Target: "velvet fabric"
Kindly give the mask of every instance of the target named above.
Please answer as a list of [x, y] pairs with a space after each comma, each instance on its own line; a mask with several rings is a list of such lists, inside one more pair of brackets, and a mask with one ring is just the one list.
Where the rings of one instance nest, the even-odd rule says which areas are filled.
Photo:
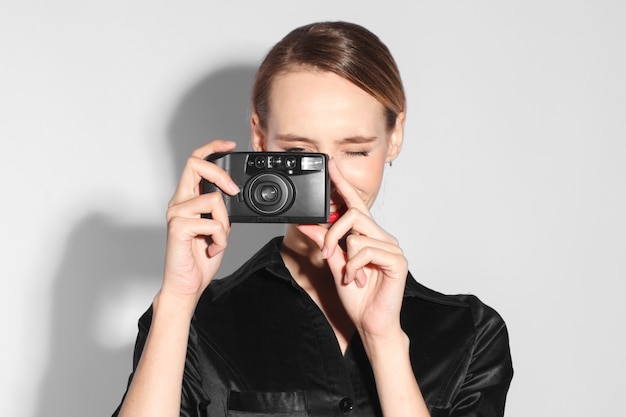
[[[381, 416], [373, 374], [358, 334], [354, 335], [345, 354], [341, 351], [333, 331], [321, 310], [302, 288], [298, 286], [286, 268], [280, 255], [282, 237], [271, 241], [231, 276], [212, 282], [202, 296], [192, 320], [183, 383], [181, 416], [273, 416]], [[422, 286], [409, 273], [401, 315], [401, 324], [410, 339], [410, 355], [414, 373], [432, 416], [494, 417], [503, 416], [506, 396], [513, 373], [507, 330], [502, 318], [492, 309], [471, 295], [446, 296]], [[136, 368], [151, 322], [151, 308], [140, 318], [134, 363]]]

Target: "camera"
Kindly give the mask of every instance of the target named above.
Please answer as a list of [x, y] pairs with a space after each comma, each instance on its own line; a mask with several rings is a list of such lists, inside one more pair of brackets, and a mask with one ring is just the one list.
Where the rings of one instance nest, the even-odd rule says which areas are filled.
[[[206, 180], [201, 180], [201, 193], [220, 192], [223, 197], [230, 221], [242, 223], [298, 223], [307, 224], [328, 222], [330, 193], [330, 181], [327, 170], [328, 156], [322, 153], [288, 152], [228, 152], [211, 154], [205, 159], [224, 169], [241, 190], [237, 195], [233, 196], [224, 193], [212, 183]], [[210, 218], [210, 214], [204, 214], [203, 217]]]

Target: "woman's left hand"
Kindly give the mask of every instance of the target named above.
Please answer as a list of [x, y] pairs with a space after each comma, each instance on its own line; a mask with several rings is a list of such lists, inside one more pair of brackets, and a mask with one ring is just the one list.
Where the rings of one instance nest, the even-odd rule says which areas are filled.
[[[364, 341], [384, 340], [398, 336], [401, 331], [399, 317], [408, 270], [407, 261], [396, 239], [378, 226], [371, 216], [368, 208], [356, 191], [344, 178], [333, 159], [329, 164], [330, 178], [347, 205], [347, 211], [328, 229], [318, 225], [299, 225], [299, 229], [313, 240], [320, 247], [334, 278], [339, 297], [347, 313], [361, 335]], [[346, 235], [344, 249], [339, 244]]]

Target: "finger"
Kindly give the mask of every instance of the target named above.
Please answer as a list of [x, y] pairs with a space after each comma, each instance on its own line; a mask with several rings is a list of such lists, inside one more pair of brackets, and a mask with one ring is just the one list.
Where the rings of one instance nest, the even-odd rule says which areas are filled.
[[342, 239], [348, 235], [363, 235], [393, 245], [398, 246], [397, 240], [383, 229], [368, 215], [355, 208], [351, 208], [332, 225], [325, 237], [325, 248], [323, 252], [328, 255], [333, 254]]
[[[204, 236], [210, 236], [210, 241], [206, 251], [209, 256], [214, 256], [225, 248], [227, 244], [228, 229], [224, 228], [222, 223], [209, 219], [178, 217], [173, 217], [168, 223], [168, 245], [174, 245], [174, 247], [187, 247], [189, 241]], [[168, 250], [168, 256], [171, 256], [172, 252]]]
[[408, 270], [408, 264], [406, 259], [402, 254], [392, 253], [376, 247], [365, 247], [358, 252], [346, 262], [345, 271], [346, 281], [350, 282], [358, 277], [358, 272], [369, 266], [378, 269], [383, 272], [385, 276], [396, 279], [404, 279]]
[[236, 144], [232, 141], [215, 141], [195, 150], [192, 155], [187, 161], [176, 190], [170, 202], [170, 205], [179, 203], [186, 200], [194, 197], [200, 194], [199, 189], [200, 182], [203, 178], [213, 183], [225, 192], [231, 195], [236, 195], [239, 191], [238, 186], [233, 182], [228, 173], [214, 164], [203, 159], [208, 155], [218, 152], [226, 152], [235, 148]]
[[209, 193], [198, 196], [175, 205], [170, 206], [167, 211], [167, 217], [168, 221], [172, 218], [176, 217], [191, 218], [200, 218], [202, 214], [211, 214], [212, 219], [222, 224], [222, 227], [227, 230], [231, 227], [227, 211], [222, 196], [218, 193]]
[[[336, 283], [339, 284], [343, 278], [344, 274], [344, 267], [346, 263], [346, 254], [342, 251], [337, 251], [331, 256], [326, 257], [326, 261]], [[324, 237], [327, 232], [327, 229], [318, 225], [297, 225], [298, 229], [316, 243], [321, 250], [324, 245]]]
[[[335, 270], [339, 271], [343, 270], [343, 264], [345, 264], [345, 252], [341, 250], [339, 251], [335, 251], [333, 246], [332, 252], [328, 251], [328, 247], [326, 245], [326, 237], [330, 230], [318, 225], [301, 224], [296, 226], [300, 231], [316, 243], [322, 252], [322, 256], [327, 262], [331, 268], [331, 271]], [[337, 253], [342, 253], [341, 257], [337, 258], [340, 262], [343, 258], [343, 263], [334, 264], [332, 259]], [[335, 243], [336, 248], [337, 243]]]
[[335, 159], [331, 158], [329, 161], [328, 168], [330, 178], [333, 184], [345, 202], [348, 208], [356, 208], [369, 215], [369, 210], [365, 203], [358, 194], [356, 190], [352, 186], [345, 178], [342, 173]]
[[[367, 275], [364, 270], [365, 269], [358, 269], [355, 274], [354, 279], [354, 281], [359, 288], [364, 288], [367, 284], [368, 279]], [[350, 283], [350, 279], [348, 275], [346, 273], [345, 283], [346, 285]]]
[[[175, 239], [180, 243], [193, 238], [203, 238], [204, 242], [204, 250], [207, 256], [213, 257], [223, 251], [227, 245], [227, 237], [230, 231], [230, 224], [226, 210], [218, 205], [216, 209], [211, 211], [213, 218], [207, 219], [198, 217], [188, 217], [184, 215], [176, 215], [175, 210], [168, 212], [168, 239]], [[185, 208], [176, 207], [179, 213]], [[221, 199], [221, 196], [217, 195], [216, 196]], [[178, 228], [173, 225], [179, 225]]]
[[[347, 262], [344, 279], [344, 283], [347, 284], [354, 280], [359, 287], [364, 287], [367, 283], [368, 277], [363, 268], [358, 268], [359, 262], [358, 264], [351, 261], [357, 256], [362, 256], [361, 252], [366, 249], [375, 248], [393, 255], [403, 255], [403, 251], [397, 244], [386, 242], [361, 235], [349, 235], [346, 239]], [[348, 264], [357, 265], [353, 267], [348, 267]], [[351, 268], [357, 268], [354, 270]]]
[[232, 141], [218, 139], [207, 143], [204, 145], [196, 149], [192, 152], [192, 156], [197, 157], [195, 158], [203, 159], [210, 155], [214, 153], [222, 152], [226, 152], [230, 151], [236, 147], [236, 142]]
[[362, 235], [352, 234], [346, 237], [346, 249], [349, 259], [353, 258], [356, 254], [366, 248], [376, 248], [395, 255], [403, 255], [403, 251], [398, 245], [393, 242], [388, 242]]
[[214, 257], [225, 250], [227, 246], [228, 242], [228, 237], [230, 228], [224, 228], [223, 224], [219, 222], [215, 222], [215, 224], [209, 236], [207, 234], [208, 246], [206, 253], [210, 258]]

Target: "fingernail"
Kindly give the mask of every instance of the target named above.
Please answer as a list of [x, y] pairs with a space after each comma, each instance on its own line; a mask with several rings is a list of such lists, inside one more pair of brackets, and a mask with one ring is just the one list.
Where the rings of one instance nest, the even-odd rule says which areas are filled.
[[229, 185], [230, 191], [234, 194], [236, 194], [240, 192], [240, 188], [233, 182], [232, 181]]
[[322, 249], [322, 255], [324, 259], [326, 259], [328, 255], [328, 249], [326, 245], [324, 245]]

